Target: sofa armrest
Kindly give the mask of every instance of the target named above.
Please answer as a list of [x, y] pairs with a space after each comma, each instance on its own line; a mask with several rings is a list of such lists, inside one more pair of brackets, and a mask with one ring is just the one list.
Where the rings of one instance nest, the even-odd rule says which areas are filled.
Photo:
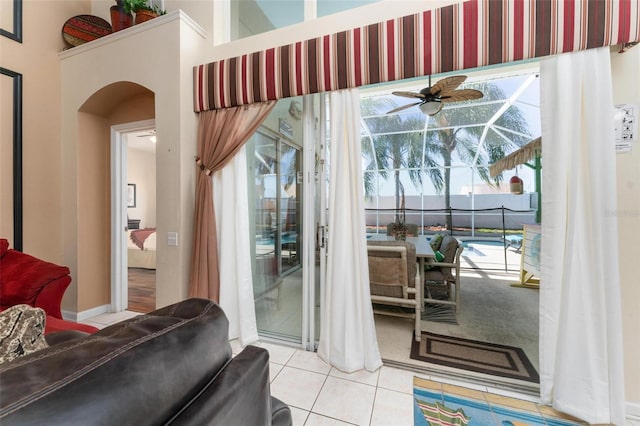
[[288, 405], [278, 399], [274, 397], [271, 397], [272, 422], [272, 426], [292, 426], [292, 418], [291, 411]]
[[133, 425], [162, 424], [193, 399], [231, 358], [231, 349], [228, 336], [228, 321], [221, 308], [212, 301], [201, 299], [189, 299], [156, 311], [114, 324], [84, 338], [70, 341], [0, 364], [0, 422], [3, 426], [16, 425], [87, 425]]
[[42, 287], [41, 291], [37, 294], [34, 305], [41, 308], [49, 315], [59, 319], [63, 319], [61, 311], [61, 304], [64, 293], [71, 282], [71, 277], [67, 275], [54, 280]]
[[[3, 306], [11, 306], [19, 304], [26, 304], [36, 307], [42, 307], [48, 315], [61, 319], [60, 304], [64, 291], [71, 281], [70, 272], [68, 267], [55, 264], [18, 251], [9, 249], [0, 260], [0, 297]], [[48, 285], [55, 283], [54, 287], [47, 289]]]
[[[248, 345], [244, 350], [231, 360], [191, 402], [168, 423], [175, 426], [180, 425], [272, 425], [272, 403], [270, 395], [269, 372], [269, 358], [268, 351], [263, 348]], [[279, 409], [278, 414], [286, 419], [286, 414]], [[287, 424], [286, 420], [278, 424]]]

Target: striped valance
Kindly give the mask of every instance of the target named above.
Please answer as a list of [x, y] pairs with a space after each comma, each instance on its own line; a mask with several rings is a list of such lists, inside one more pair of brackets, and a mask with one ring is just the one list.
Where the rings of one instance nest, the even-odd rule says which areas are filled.
[[262, 51], [201, 65], [194, 68], [194, 108], [196, 112], [341, 89], [520, 60], [629, 42], [640, 41], [640, 7], [637, 0], [472, 0], [445, 7]]

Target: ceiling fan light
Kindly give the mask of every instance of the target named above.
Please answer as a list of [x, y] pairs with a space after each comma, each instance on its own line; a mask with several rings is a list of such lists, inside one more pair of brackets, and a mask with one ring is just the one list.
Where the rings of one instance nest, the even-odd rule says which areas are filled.
[[420, 110], [425, 114], [432, 116], [436, 114], [441, 110], [443, 106], [441, 102], [433, 101], [429, 102], [427, 102], [419, 105]]

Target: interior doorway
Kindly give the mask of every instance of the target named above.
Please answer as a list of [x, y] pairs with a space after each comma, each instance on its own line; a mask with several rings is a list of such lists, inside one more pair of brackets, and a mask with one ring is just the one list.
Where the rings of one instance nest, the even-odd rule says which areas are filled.
[[127, 252], [128, 291], [127, 302], [127, 310], [137, 312], [146, 313], [156, 309], [156, 160], [156, 144], [157, 140], [155, 128], [150, 128], [126, 134], [127, 154]]
[[112, 235], [112, 297], [111, 310], [115, 312], [126, 310], [143, 313], [156, 309], [156, 143], [155, 120], [146, 120], [112, 127], [112, 224], [115, 231]]

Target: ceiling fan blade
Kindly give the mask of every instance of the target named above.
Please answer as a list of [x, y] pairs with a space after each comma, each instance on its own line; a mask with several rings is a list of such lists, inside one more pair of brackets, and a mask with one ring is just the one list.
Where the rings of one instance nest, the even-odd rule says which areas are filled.
[[416, 92], [400, 91], [396, 91], [392, 92], [392, 94], [397, 96], [401, 96], [405, 97], [414, 98], [424, 99], [425, 95], [421, 93]]
[[150, 130], [148, 132], [137, 135], [137, 137], [148, 137], [156, 135], [156, 130], [154, 129]]
[[456, 89], [461, 83], [465, 81], [467, 77], [463, 75], [458, 76], [453, 76], [442, 79], [435, 83], [430, 89], [430, 93], [435, 95], [439, 95], [443, 96]]
[[415, 103], [409, 104], [402, 106], [399, 107], [389, 111], [385, 114], [388, 114], [398, 112], [409, 108], [420, 104], [423, 102], [417, 102]]
[[442, 97], [440, 100], [447, 103], [452, 102], [456, 102], [469, 100], [478, 99], [483, 97], [483, 93], [477, 90], [473, 89], [463, 89], [459, 90], [456, 90], [447, 95]]

